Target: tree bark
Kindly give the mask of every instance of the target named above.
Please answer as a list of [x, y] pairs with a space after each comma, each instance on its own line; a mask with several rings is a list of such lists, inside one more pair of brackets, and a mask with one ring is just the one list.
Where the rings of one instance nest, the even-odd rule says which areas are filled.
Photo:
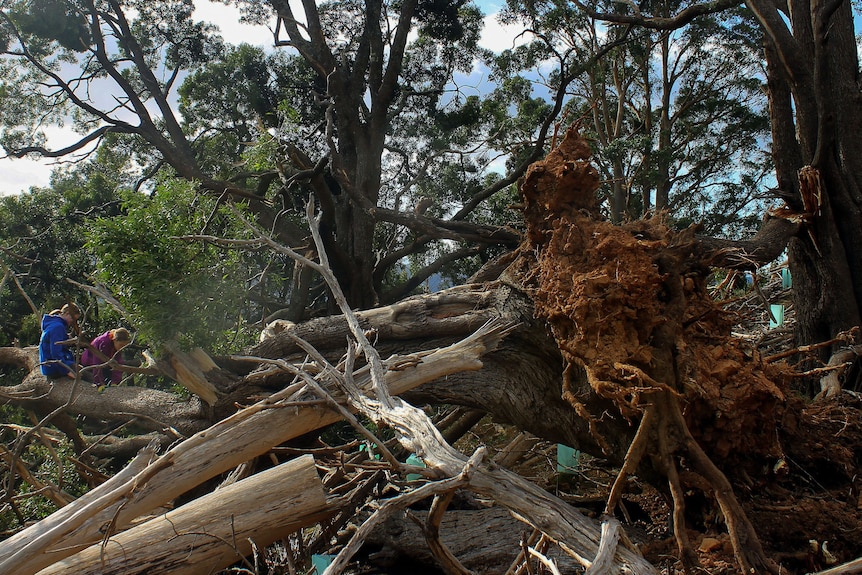
[[[498, 575], [504, 573], [511, 564], [523, 533], [531, 531], [524, 523], [518, 520], [502, 507], [495, 507], [488, 509], [466, 510], [449, 510], [444, 515], [439, 529], [441, 541], [464, 566], [479, 575]], [[383, 547], [386, 556], [404, 557], [423, 565], [434, 564], [434, 558], [423, 536], [422, 531], [413, 517], [424, 523], [428, 511], [409, 511], [389, 517], [366, 538], [366, 543], [373, 547]], [[551, 553], [563, 573], [573, 573], [579, 570], [578, 564], [564, 553]]]
[[[563, 364], [558, 347], [551, 337], [544, 322], [534, 319], [532, 301], [518, 285], [518, 279], [504, 270], [501, 281], [461, 286], [433, 294], [412, 297], [390, 306], [355, 313], [361, 326], [374, 334], [376, 345], [381, 354], [406, 353], [430, 345], [447, 345], [454, 339], [465, 335], [489, 319], [496, 317], [519, 326], [496, 349], [483, 357], [483, 368], [475, 372], [464, 371], [434, 380], [403, 394], [404, 398], [415, 404], [452, 404], [479, 409], [492, 414], [495, 418], [550, 441], [565, 443], [616, 462], [621, 462], [634, 431], [626, 420], [608, 411], [605, 418], [593, 425], [583, 418], [562, 398], [561, 379]], [[306, 340], [317, 349], [336, 357], [341, 356], [348, 329], [344, 316], [331, 316], [298, 324], [257, 346], [251, 353], [264, 357], [292, 357], [297, 351], [293, 336]], [[593, 394], [584, 400], [591, 411], [601, 413], [612, 407], [610, 402]], [[592, 434], [597, 428], [606, 437], [610, 448], [603, 451]]]
[[[859, 240], [859, 231], [862, 227], [862, 148], [858, 136], [862, 127], [862, 97], [858, 84], [858, 63], [851, 6], [849, 2], [821, 2], [809, 0], [794, 0], [788, 4], [786, 17], [778, 11], [781, 5], [762, 0], [747, 0], [748, 4], [766, 32], [766, 55], [773, 139], [773, 152], [781, 195], [793, 210], [805, 216], [805, 231], [790, 243], [788, 254], [794, 284], [793, 295], [796, 312], [797, 343], [803, 345], [831, 339], [839, 333], [859, 324], [862, 305], [862, 244]], [[806, 198], [798, 174], [807, 166], [814, 170], [821, 183], [817, 199]], [[838, 349], [823, 349], [821, 360], [825, 360]]]

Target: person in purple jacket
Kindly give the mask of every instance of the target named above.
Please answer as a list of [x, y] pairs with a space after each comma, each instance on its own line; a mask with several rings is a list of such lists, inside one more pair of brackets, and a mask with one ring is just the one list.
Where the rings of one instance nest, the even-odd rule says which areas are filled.
[[50, 378], [57, 378], [67, 376], [75, 378], [75, 355], [68, 346], [60, 343], [70, 338], [69, 327], [76, 327], [82, 313], [76, 304], [71, 303], [65, 305], [61, 308], [43, 316], [41, 324], [42, 330], [39, 347], [39, 357], [41, 373]]
[[129, 344], [131, 339], [129, 331], [124, 328], [118, 328], [106, 332], [96, 337], [90, 345], [105, 357], [100, 356], [89, 347], [82, 353], [81, 366], [96, 366], [92, 372], [92, 381], [96, 386], [111, 385], [116, 385], [121, 381], [123, 373], [118, 370], [111, 370], [109, 366], [100, 367], [111, 359], [120, 364], [123, 364], [121, 350]]

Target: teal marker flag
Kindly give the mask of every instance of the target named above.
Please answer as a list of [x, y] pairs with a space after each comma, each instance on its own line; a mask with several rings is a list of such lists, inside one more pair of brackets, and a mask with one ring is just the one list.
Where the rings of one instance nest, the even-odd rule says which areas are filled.
[[312, 566], [313, 568], [312, 573], [316, 575], [321, 575], [334, 559], [334, 555], [318, 554], [313, 554], [311, 560], [312, 558]]
[[769, 323], [769, 327], [773, 328], [781, 326], [784, 324], [784, 305], [780, 304], [771, 304], [770, 307], [771, 315]]
[[577, 469], [581, 452], [575, 449], [562, 444], [557, 444], [557, 472], [564, 474], [573, 474]]

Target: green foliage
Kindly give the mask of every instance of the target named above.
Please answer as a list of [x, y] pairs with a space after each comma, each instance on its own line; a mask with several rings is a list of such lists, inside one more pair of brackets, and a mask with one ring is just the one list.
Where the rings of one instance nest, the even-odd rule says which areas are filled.
[[[31, 475], [41, 483], [56, 486], [69, 497], [74, 499], [86, 493], [90, 487], [75, 470], [75, 466], [69, 459], [76, 456], [70, 443], [64, 438], [53, 445], [50, 452], [46, 446], [36, 442], [30, 443], [21, 455]], [[16, 497], [16, 508], [21, 517], [17, 515], [7, 506], [0, 514], [0, 531], [9, 531], [22, 528], [24, 523], [37, 521], [46, 517], [58, 509], [57, 505], [51, 500], [37, 491], [36, 487], [18, 478], [11, 484]], [[20, 410], [16, 413], [9, 412], [14, 409], [3, 405], [0, 409], [0, 417], [3, 421], [23, 425], [32, 424]], [[0, 479], [6, 487], [8, 478], [8, 469], [4, 469], [0, 475]], [[7, 432], [1, 434], [5, 442], [10, 439], [11, 434]]]
[[25, 346], [37, 345], [41, 335], [41, 315], [37, 313], [26, 315], [21, 321], [20, 326], [17, 336], [20, 345]]
[[[66, 279], [84, 282], [93, 265], [92, 255], [85, 248], [84, 230], [96, 216], [116, 213], [117, 205], [110, 203], [115, 194], [112, 183], [106, 174], [91, 170], [87, 173], [56, 173], [51, 188], [32, 190], [28, 193], [0, 198], [0, 244], [5, 248], [0, 254], [0, 264], [18, 279], [18, 284], [12, 281], [4, 282], [0, 291], [3, 304], [0, 308], [0, 341], [8, 343], [17, 338], [23, 346], [38, 342], [38, 320], [42, 313], [60, 305], [68, 300], [78, 300], [78, 295]], [[38, 308], [34, 314], [28, 299]]]
[[[179, 88], [180, 110], [184, 118], [186, 131], [196, 136], [196, 146], [202, 170], [227, 178], [234, 176], [238, 164], [243, 166], [243, 175], [235, 180], [252, 187], [252, 178], [274, 172], [276, 164], [283, 161], [275, 141], [267, 130], [281, 126], [297, 135], [301, 127], [322, 121], [322, 111], [309, 96], [310, 91], [325, 92], [325, 88], [302, 59], [281, 53], [267, 54], [258, 47], [242, 44], [226, 49], [220, 56], [188, 75]], [[266, 187], [255, 186], [265, 196]], [[303, 148], [308, 149], [308, 142], [301, 142]]]
[[139, 323], [136, 327], [146, 340], [153, 343], [177, 339], [188, 345], [201, 345], [211, 350], [216, 342], [224, 340], [225, 331], [242, 329], [241, 312], [247, 289], [246, 270], [238, 252], [225, 250], [200, 241], [183, 240], [179, 237], [199, 231], [216, 236], [242, 237], [244, 233], [240, 223], [223, 207], [217, 207], [215, 199], [197, 195], [193, 184], [180, 180], [169, 180], [162, 183], [153, 197], [132, 193], [125, 194], [123, 204], [124, 217], [99, 219], [88, 233], [88, 245], [97, 258], [97, 277], [108, 286]]
[[35, 0], [14, 2], [10, 10], [10, 18], [18, 27], [22, 35], [55, 40], [64, 48], [78, 52], [85, 51], [91, 41], [91, 37], [85, 16], [75, 8], [73, 4], [64, 0]]

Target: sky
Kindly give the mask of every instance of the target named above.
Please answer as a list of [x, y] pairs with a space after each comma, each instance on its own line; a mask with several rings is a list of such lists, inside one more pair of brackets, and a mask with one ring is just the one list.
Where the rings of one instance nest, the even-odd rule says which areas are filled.
[[[273, 33], [268, 27], [247, 25], [239, 22], [238, 12], [235, 7], [204, 0], [196, 0], [195, 18], [213, 23], [218, 26], [225, 41], [232, 44], [248, 43], [270, 49], [273, 44]], [[51, 171], [58, 166], [58, 160], [53, 159], [9, 158], [0, 158], [0, 195], [19, 194], [33, 186], [44, 187], [49, 184]], [[481, 43], [483, 47], [496, 51], [500, 51], [512, 47], [513, 40], [520, 30], [505, 28], [496, 22], [495, 15], [503, 5], [503, 1], [485, 0], [478, 0], [477, 3], [487, 15]], [[68, 129], [48, 128], [46, 133], [50, 147], [59, 148], [77, 140], [78, 136]]]

